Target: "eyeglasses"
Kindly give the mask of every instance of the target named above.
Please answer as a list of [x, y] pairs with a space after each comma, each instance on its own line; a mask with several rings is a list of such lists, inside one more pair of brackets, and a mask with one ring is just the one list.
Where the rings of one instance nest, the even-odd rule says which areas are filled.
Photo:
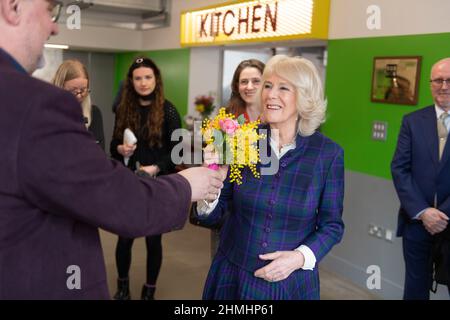
[[450, 79], [446, 79], [438, 78], [439, 79], [434, 79], [430, 80], [431, 84], [436, 87], [441, 87], [445, 82], [449, 87], [450, 85]]
[[75, 96], [82, 95], [80, 96], [85, 96], [86, 94], [91, 92], [91, 90], [87, 88], [83, 88], [79, 89], [73, 89], [68, 91], [70, 92]]
[[55, 0], [47, 0], [49, 3], [49, 10], [51, 17], [51, 21], [55, 24], [58, 20], [60, 16], [61, 11], [63, 4], [61, 1]]

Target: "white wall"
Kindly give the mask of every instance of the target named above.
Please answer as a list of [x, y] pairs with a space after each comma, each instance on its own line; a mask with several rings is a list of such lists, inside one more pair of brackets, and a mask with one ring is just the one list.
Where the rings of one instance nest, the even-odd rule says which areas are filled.
[[210, 94], [216, 97], [215, 104], [219, 103], [221, 98], [220, 95], [220, 78], [222, 71], [222, 52], [221, 48], [215, 48], [192, 48], [190, 56], [189, 87], [188, 114], [199, 115], [195, 110], [193, 102], [196, 96], [201, 95], [208, 95]]
[[96, 51], [120, 51], [131, 50], [135, 51], [142, 50], [142, 31], [137, 31], [125, 29], [88, 26], [81, 24], [81, 30], [69, 30], [65, 24], [59, 24], [59, 34], [49, 39], [48, 43], [55, 44], [62, 44], [69, 45], [71, 49], [82, 49]]
[[[404, 35], [450, 32], [450, 24], [449, 20], [450, 6], [450, 0], [331, 0], [329, 34], [329, 38], [334, 39]], [[366, 11], [370, 5], [375, 5], [380, 8], [381, 18], [381, 26], [380, 30], [369, 30], [366, 23], [369, 16]]]
[[58, 68], [63, 60], [63, 50], [59, 49], [53, 49], [45, 48], [44, 51], [45, 66], [37, 70], [33, 73], [33, 76], [42, 80], [49, 82], [51, 82]]

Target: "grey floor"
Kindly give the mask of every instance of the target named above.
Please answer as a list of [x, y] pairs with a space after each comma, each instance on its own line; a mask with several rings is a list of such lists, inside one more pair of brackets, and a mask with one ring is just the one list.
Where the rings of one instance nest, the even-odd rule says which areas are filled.
[[[163, 263], [157, 285], [156, 299], [163, 300], [200, 300], [204, 284], [210, 263], [210, 234], [209, 230], [194, 226], [187, 223], [184, 229], [163, 236]], [[349, 282], [337, 276], [328, 270], [320, 268], [321, 290], [321, 300], [358, 300], [376, 299], [378, 298], [367, 291], [353, 285]], [[140, 238], [135, 241], [133, 248], [133, 257], [130, 275], [132, 299], [139, 299], [142, 286], [145, 280], [145, 268], [146, 254], [144, 238]], [[116, 279], [117, 275], [114, 257], [114, 253], [117, 237], [107, 232], [101, 231], [101, 236], [108, 276], [111, 297], [116, 289]]]

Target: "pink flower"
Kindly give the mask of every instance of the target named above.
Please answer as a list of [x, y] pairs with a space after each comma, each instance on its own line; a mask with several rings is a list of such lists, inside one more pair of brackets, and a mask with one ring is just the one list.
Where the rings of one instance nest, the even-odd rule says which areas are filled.
[[219, 124], [222, 130], [227, 134], [232, 134], [238, 129], [239, 125], [237, 121], [235, 120], [229, 119], [219, 120]]

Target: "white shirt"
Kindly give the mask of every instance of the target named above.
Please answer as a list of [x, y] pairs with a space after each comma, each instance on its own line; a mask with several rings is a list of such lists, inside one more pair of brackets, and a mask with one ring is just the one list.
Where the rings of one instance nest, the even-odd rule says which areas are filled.
[[[293, 250], [299, 251], [303, 254], [304, 258], [304, 264], [301, 269], [306, 270], [313, 270], [315, 266], [316, 262], [316, 258], [313, 252], [308, 246], [304, 245], [300, 245], [300, 246]], [[277, 141], [275, 141], [271, 136], [270, 141], [270, 146], [279, 160], [289, 151], [296, 148], [295, 140], [291, 143], [282, 146], [281, 150], [279, 150]], [[220, 192], [218, 198], [214, 202], [207, 204], [203, 201], [197, 202], [197, 211], [199, 215], [208, 215], [214, 210], [218, 203], [220, 195]]]
[[[441, 108], [436, 105], [435, 106], [435, 107], [437, 119], [441, 118], [440, 117], [445, 111]], [[448, 132], [450, 132], [450, 117], [447, 117], [444, 122]]]

